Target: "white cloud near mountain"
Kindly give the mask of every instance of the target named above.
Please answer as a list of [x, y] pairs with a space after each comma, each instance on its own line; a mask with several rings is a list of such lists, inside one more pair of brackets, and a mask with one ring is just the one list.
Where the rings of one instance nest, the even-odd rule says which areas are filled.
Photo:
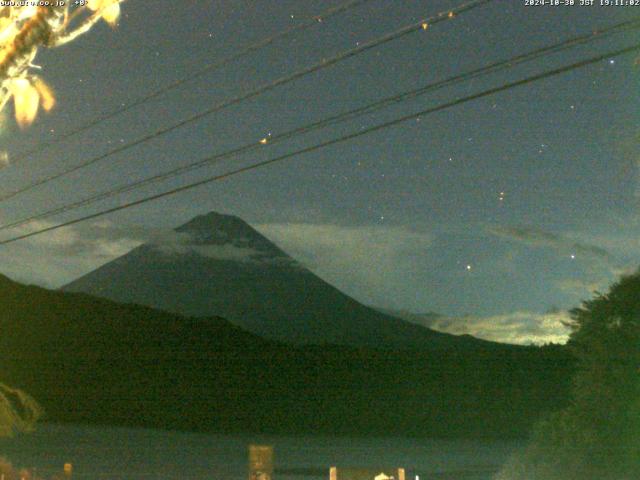
[[241, 246], [230, 243], [218, 245], [195, 245], [191, 243], [189, 235], [185, 234], [180, 234], [184, 237], [178, 242], [158, 242], [154, 244], [156, 250], [170, 257], [173, 255], [180, 255], [190, 253], [195, 253], [203, 257], [220, 260], [225, 260], [243, 262], [258, 262], [260, 259], [261, 252], [253, 248], [249, 247]]
[[599, 245], [587, 242], [574, 235], [559, 234], [533, 227], [494, 226], [488, 228], [489, 233], [504, 238], [520, 242], [536, 247], [546, 247], [551, 248], [563, 254], [571, 254], [582, 255], [592, 259], [598, 259], [607, 262], [614, 260], [612, 254], [606, 249]]
[[[102, 225], [88, 224], [82, 226], [63, 228], [5, 245], [0, 249], [0, 258], [3, 273], [18, 281], [52, 287], [57, 287], [127, 252], [141, 243], [139, 239], [117, 233]], [[14, 229], [11, 235], [21, 235], [52, 226], [53, 222], [37, 221], [28, 225]]]
[[535, 248], [545, 248], [556, 252], [559, 256], [574, 259], [581, 272], [571, 277], [557, 279], [552, 282], [558, 290], [578, 299], [590, 298], [596, 291], [603, 292], [621, 276], [633, 273], [637, 267], [637, 254], [640, 249], [640, 241], [634, 231], [637, 229], [622, 228], [632, 224], [628, 222], [614, 226], [609, 230], [616, 233], [598, 234], [587, 230], [556, 233], [533, 227], [492, 226], [487, 228], [488, 233], [501, 238]]
[[257, 230], [283, 247], [286, 251], [295, 251], [301, 255], [301, 260], [311, 262], [312, 266], [320, 266], [323, 261], [338, 261], [341, 257], [365, 264], [375, 262], [384, 262], [390, 259], [397, 260], [398, 255], [417, 253], [422, 253], [431, 246], [433, 239], [432, 235], [425, 233], [414, 232], [402, 227], [367, 226], [361, 227], [346, 227], [329, 224], [325, 225], [315, 224], [264, 224], [254, 226]]
[[291, 256], [324, 279], [362, 302], [372, 304], [389, 302], [389, 298], [396, 298], [401, 304], [404, 296], [410, 296], [414, 293], [401, 286], [414, 283], [410, 279], [418, 275], [416, 259], [426, 257], [435, 237], [429, 233], [413, 231], [404, 227], [390, 226], [344, 226], [328, 224], [285, 223], [253, 225], [257, 230], [275, 243]]
[[[144, 243], [151, 243], [167, 255], [185, 253], [190, 251], [206, 257], [224, 260], [264, 262], [280, 260], [262, 258], [260, 252], [247, 246], [230, 243], [218, 245], [193, 245], [189, 234], [177, 232], [171, 229], [150, 228], [141, 226], [115, 224], [109, 221], [101, 221], [62, 228], [6, 245], [0, 251], [1, 272], [18, 281], [37, 284], [53, 288], [60, 286], [124, 254]], [[30, 224], [14, 229], [11, 233], [16, 236], [47, 228], [56, 223], [47, 221], [36, 221]]]
[[516, 344], [532, 344], [565, 343], [571, 330], [562, 323], [571, 320], [567, 311], [554, 311], [546, 313], [538, 313], [523, 311], [517, 311], [511, 313], [489, 316], [439, 317], [432, 320], [429, 327], [439, 331], [455, 334], [468, 334], [483, 339]]

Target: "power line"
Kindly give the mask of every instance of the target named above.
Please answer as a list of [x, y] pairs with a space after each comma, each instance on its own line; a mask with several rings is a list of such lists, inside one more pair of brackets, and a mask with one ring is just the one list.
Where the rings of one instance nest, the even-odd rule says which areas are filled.
[[[354, 119], [360, 116], [372, 113], [386, 106], [412, 99], [433, 91], [485, 75], [511, 68], [519, 64], [543, 57], [621, 32], [640, 27], [640, 16], [590, 33], [574, 37], [552, 45], [542, 47], [526, 53], [492, 63], [486, 66], [432, 83], [417, 89], [387, 97], [373, 103], [305, 125], [271, 137], [268, 142], [269, 145], [330, 125]], [[265, 147], [256, 141], [244, 145], [153, 176], [142, 179], [75, 202], [8, 223], [0, 226], [0, 231], [9, 229], [95, 203], [99, 201], [195, 170], [219, 161]]]
[[150, 134], [116, 148], [56, 174], [50, 175], [18, 189], [0, 196], [0, 201], [4, 201], [37, 187], [77, 171], [115, 154], [121, 153], [134, 147], [152, 140], [226, 108], [258, 96], [278, 87], [292, 82], [300, 78], [328, 67], [342, 61], [417, 31], [424, 30], [426, 25], [434, 24], [454, 18], [458, 15], [469, 11], [488, 3], [493, 0], [473, 0], [453, 9], [446, 11], [407, 26], [354, 48], [343, 52], [335, 56], [295, 72], [249, 92], [215, 105], [209, 109], [181, 121], [168, 127], [164, 127]]
[[271, 36], [246, 46], [236, 53], [220, 60], [209, 64], [188, 76], [184, 77], [135, 100], [128, 104], [103, 115], [67, 133], [61, 135], [49, 141], [43, 142], [31, 149], [13, 158], [12, 165], [40, 152], [46, 148], [62, 142], [78, 134], [89, 130], [106, 121], [116, 117], [167, 93], [206, 74], [210, 73], [288, 36], [305, 30], [334, 16], [357, 7], [372, 0], [352, 0], [328, 10], [303, 23], [293, 26]]
[[306, 154], [333, 145], [341, 143], [412, 120], [468, 102], [540, 80], [555, 76], [605, 60], [610, 59], [640, 50], [640, 43], [632, 46], [613, 51], [568, 65], [550, 70], [474, 94], [464, 97], [415, 113], [406, 115], [378, 125], [292, 152], [218, 175], [213, 176], [159, 193], [58, 224], [0, 241], [0, 245], [4, 245], [82, 222], [163, 198], [207, 184], [260, 168], [300, 155]]

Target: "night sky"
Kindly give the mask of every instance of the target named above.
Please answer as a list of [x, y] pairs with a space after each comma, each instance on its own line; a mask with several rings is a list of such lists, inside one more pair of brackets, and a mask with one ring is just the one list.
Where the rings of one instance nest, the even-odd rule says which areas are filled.
[[[565, 332], [558, 320], [595, 290], [604, 291], [619, 274], [636, 269], [640, 243], [638, 163], [640, 134], [639, 55], [633, 53], [507, 91], [165, 199], [0, 248], [0, 271], [18, 280], [55, 288], [129, 250], [155, 231], [172, 228], [211, 210], [240, 216], [326, 280], [366, 304], [414, 312], [434, 312], [453, 317], [439, 327], [509, 341], [562, 340]], [[85, 197], [304, 124], [460, 73], [640, 15], [640, 7], [525, 6], [524, 0], [497, 1], [372, 50], [223, 111], [0, 204], [0, 219], [3, 223]], [[102, 24], [71, 45], [39, 53], [35, 61], [56, 93], [58, 106], [25, 131], [17, 128], [8, 106], [0, 139], [10, 159], [48, 139], [64, 133], [238, 51], [242, 47], [286, 29], [341, 3], [336, 1], [132, 0], [125, 2], [118, 29]], [[8, 167], [0, 172], [0, 191], [9, 191], [189, 116], [227, 99], [429, 16], [460, 5], [463, 1], [372, 0], [194, 81], [101, 126]], [[235, 159], [38, 223], [41, 227], [306, 146], [578, 60], [634, 44], [640, 37], [636, 29], [447, 89]], [[28, 229], [1, 232], [4, 239]]]

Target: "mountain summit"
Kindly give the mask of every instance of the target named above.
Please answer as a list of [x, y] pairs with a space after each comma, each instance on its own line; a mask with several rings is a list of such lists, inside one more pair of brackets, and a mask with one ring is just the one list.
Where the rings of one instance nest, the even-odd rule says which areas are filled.
[[136, 303], [190, 316], [221, 316], [251, 332], [267, 338], [300, 344], [330, 344], [398, 348], [443, 348], [487, 344], [479, 340], [443, 334], [393, 317], [362, 305], [315, 275], [238, 217], [219, 214], [213, 212], [193, 219], [162, 239], [142, 245], [63, 287], [67, 291], [84, 292], [121, 302]]

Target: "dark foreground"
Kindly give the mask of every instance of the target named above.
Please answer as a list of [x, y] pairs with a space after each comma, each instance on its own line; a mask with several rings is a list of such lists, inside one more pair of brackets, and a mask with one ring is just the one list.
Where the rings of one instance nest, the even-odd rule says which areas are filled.
[[119, 304], [80, 294], [71, 294], [20, 285], [2, 277], [0, 284], [0, 355], [3, 361], [3, 382], [26, 390], [43, 405], [49, 421], [132, 426], [195, 431], [272, 433], [276, 434], [389, 435], [448, 438], [525, 437], [541, 413], [561, 408], [566, 402], [573, 363], [562, 348], [520, 348], [491, 344], [484, 348], [458, 348], [414, 350], [379, 350], [331, 346], [313, 347], [293, 347], [264, 340], [237, 328], [220, 318], [190, 319], [139, 306]]
[[24, 467], [36, 467], [38, 473], [49, 478], [67, 462], [73, 464], [73, 478], [79, 480], [107, 479], [112, 480], [146, 479], [163, 480], [243, 480], [247, 478], [248, 464], [247, 446], [250, 442], [274, 445], [274, 480], [328, 480], [330, 466], [357, 466], [402, 465], [406, 470], [408, 480], [414, 480], [416, 473], [423, 479], [490, 480], [493, 473], [521, 443], [514, 441], [484, 440], [447, 440], [391, 438], [344, 438], [329, 436], [261, 436], [182, 433], [140, 429], [83, 427], [70, 425], [48, 425], [44, 424], [34, 434], [9, 440], [0, 440], [0, 451], [16, 465]]

